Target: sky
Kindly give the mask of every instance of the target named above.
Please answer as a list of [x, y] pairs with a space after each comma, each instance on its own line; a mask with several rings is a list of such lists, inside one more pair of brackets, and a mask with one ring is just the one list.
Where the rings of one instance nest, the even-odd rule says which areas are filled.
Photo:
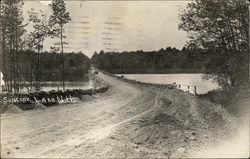
[[[65, 33], [66, 37], [65, 42], [69, 43], [65, 47], [65, 52], [81, 51], [88, 56], [91, 57], [95, 51], [99, 52], [100, 50], [109, 51], [126, 51], [139, 50], [150, 51], [168, 47], [174, 47], [181, 49], [186, 43], [187, 39], [186, 32], [177, 29], [180, 22], [178, 16], [181, 10], [185, 9], [188, 1], [66, 1], [66, 5], [72, 19], [69, 23], [65, 25]], [[28, 16], [27, 12], [32, 8], [36, 11], [42, 10], [46, 14], [48, 19], [51, 14], [51, 10], [48, 5], [51, 1], [25, 1], [23, 8], [25, 20], [28, 22]], [[54, 44], [59, 42], [59, 39], [46, 38], [44, 45], [44, 50], [50, 51], [50, 46], [59, 46]], [[32, 23], [29, 24], [26, 29], [32, 32]]]

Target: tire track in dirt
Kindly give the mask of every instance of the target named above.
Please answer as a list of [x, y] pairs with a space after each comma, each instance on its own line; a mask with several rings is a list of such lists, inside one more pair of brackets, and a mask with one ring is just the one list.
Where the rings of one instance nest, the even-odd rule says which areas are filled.
[[[155, 98], [154, 93], [146, 91], [142, 89], [101, 73], [99, 75], [105, 82], [109, 83], [114, 92], [110, 98], [104, 98], [98, 99], [88, 102], [62, 106], [54, 107], [42, 112], [36, 111], [25, 112], [25, 113], [16, 115], [10, 114], [5, 114], [1, 119], [1, 128], [3, 133], [1, 136], [2, 143], [6, 146], [7, 150], [11, 151], [15, 157], [57, 157], [66, 152], [67, 152], [76, 146], [90, 141], [93, 142], [98, 142], [99, 140], [109, 136], [107, 132], [111, 132], [117, 128], [122, 124], [130, 121], [140, 116], [149, 111], [151, 106], [153, 105], [147, 104]], [[6, 154], [6, 152], [2, 152], [2, 154]]]

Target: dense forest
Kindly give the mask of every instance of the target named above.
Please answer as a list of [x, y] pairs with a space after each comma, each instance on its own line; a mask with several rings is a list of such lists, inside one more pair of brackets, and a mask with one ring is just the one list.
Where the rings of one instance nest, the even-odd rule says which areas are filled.
[[164, 50], [163, 48], [158, 51], [153, 51], [145, 52], [141, 50], [137, 51], [125, 52], [117, 53], [119, 52], [108, 52], [106, 53], [103, 51], [94, 54], [91, 60], [94, 65], [98, 68], [112, 73], [118, 73], [116, 74], [123, 73], [198, 73], [202, 72], [202, 67], [204, 63], [209, 57], [211, 54], [207, 50], [199, 49], [188, 49], [184, 47], [180, 50], [175, 48], [168, 47]]
[[[65, 53], [64, 55], [65, 71], [65, 80], [71, 81], [75, 81], [82, 80], [86, 78], [85, 76], [87, 73], [90, 67], [90, 61], [88, 57], [82, 53], [81, 52], [75, 53], [71, 52], [73, 53]], [[41, 52], [43, 53], [40, 53], [40, 81], [60, 81], [62, 78], [62, 62], [63, 58], [61, 53], [60, 53]], [[37, 53], [33, 51], [29, 50], [25, 50], [27, 51], [23, 51], [19, 52], [19, 67], [18, 74], [22, 75], [22, 80], [29, 81], [33, 80], [32, 81], [36, 80], [37, 77], [38, 63]], [[10, 62], [6, 62], [11, 65], [11, 60]], [[8, 75], [6, 75], [5, 78], [8, 78]], [[10, 70], [6, 72], [10, 72], [12, 70]]]
[[[1, 65], [0, 70], [4, 73], [5, 87], [5, 91], [17, 93], [20, 91], [20, 87], [27, 81], [36, 83], [36, 90], [40, 91], [40, 81], [57, 80], [62, 81], [63, 89], [65, 91], [65, 80], [82, 80], [85, 74], [90, 66], [89, 59], [81, 53], [77, 54], [68, 54], [64, 56], [64, 46], [69, 44], [65, 42], [65, 26], [71, 19], [70, 15], [63, 0], [53, 0], [50, 6], [52, 13], [47, 20], [46, 12], [45, 14], [42, 10], [37, 11], [32, 8], [28, 12], [28, 23], [26, 23], [23, 14], [23, 10], [22, 8], [24, 4], [23, 0], [0, 0], [0, 24], [1, 50], [0, 55], [2, 59], [0, 65]], [[43, 52], [45, 38], [54, 38], [60, 40], [59, 47], [55, 46], [59, 44], [53, 43], [50, 44], [51, 52], [56, 52], [61, 54]], [[33, 28], [30, 30], [25, 27], [31, 24]]]

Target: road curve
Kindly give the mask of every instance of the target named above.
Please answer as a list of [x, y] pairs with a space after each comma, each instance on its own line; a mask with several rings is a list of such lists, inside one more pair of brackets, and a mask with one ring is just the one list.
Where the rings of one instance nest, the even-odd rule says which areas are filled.
[[2, 157], [19, 157], [23, 158], [30, 157], [98, 157], [100, 155], [108, 157], [107, 151], [104, 146], [102, 149], [95, 149], [93, 145], [100, 145], [98, 142], [109, 139], [112, 135], [124, 125], [132, 120], [138, 118], [145, 113], [150, 111], [155, 105], [157, 94], [155, 92], [126, 83], [102, 73], [97, 75], [110, 85], [110, 90], [104, 94], [95, 96], [94, 99], [87, 102], [80, 102], [75, 104], [55, 106], [44, 110], [34, 110], [28, 111], [18, 114], [1, 114], [1, 151]]

